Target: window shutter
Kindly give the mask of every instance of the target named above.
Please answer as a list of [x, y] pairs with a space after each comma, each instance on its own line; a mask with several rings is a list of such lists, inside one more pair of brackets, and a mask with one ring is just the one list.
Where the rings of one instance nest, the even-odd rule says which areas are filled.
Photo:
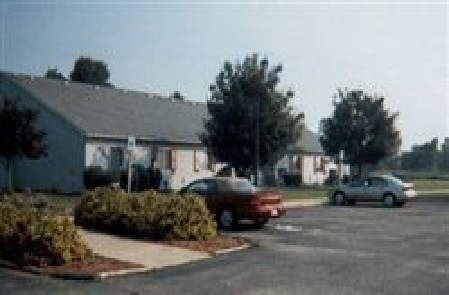
[[171, 152], [171, 169], [174, 173], [176, 171], [177, 167], [177, 154], [175, 149], [172, 149]]
[[193, 156], [194, 160], [193, 158], [194, 166], [194, 172], [199, 172], [198, 153], [198, 152], [195, 148], [194, 150]]
[[207, 167], [209, 171], [215, 172], [216, 164], [216, 160], [214, 156], [210, 153], [208, 153], [207, 156], [207, 166], [209, 167]]

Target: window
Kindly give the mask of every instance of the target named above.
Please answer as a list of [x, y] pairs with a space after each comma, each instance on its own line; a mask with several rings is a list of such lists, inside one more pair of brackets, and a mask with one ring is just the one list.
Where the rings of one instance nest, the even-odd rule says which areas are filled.
[[171, 149], [171, 169], [174, 173], [176, 171], [177, 167], [177, 151], [175, 149]]
[[208, 185], [203, 181], [199, 181], [194, 183], [188, 188], [188, 191], [194, 193], [203, 194], [207, 192], [208, 190]]
[[211, 171], [215, 171], [215, 167], [216, 161], [214, 157], [211, 153], [207, 153], [207, 166], [206, 168]]
[[167, 149], [163, 151], [164, 159], [163, 169], [170, 170], [172, 169], [172, 155], [171, 150]]
[[154, 161], [154, 167], [159, 168], [165, 170], [171, 170], [174, 172], [176, 169], [177, 162], [176, 155], [176, 150], [172, 148], [152, 147], [151, 150], [151, 161]]
[[201, 170], [209, 170], [214, 171], [215, 169], [215, 160], [212, 155], [208, 153], [206, 149], [194, 149], [193, 152], [193, 171], [198, 172]]
[[324, 171], [324, 164], [325, 164], [323, 160], [325, 160], [320, 156], [314, 156], [314, 169], [316, 172], [323, 171]]
[[110, 166], [111, 170], [117, 171], [121, 169], [124, 165], [124, 151], [122, 147], [111, 147], [110, 153], [111, 151], [110, 158]]
[[256, 188], [249, 180], [245, 179], [237, 179], [239, 180], [232, 181], [232, 191], [233, 191], [240, 194], [250, 194], [256, 192], [257, 189]]
[[361, 187], [365, 186], [365, 185], [367, 181], [368, 180], [362, 179], [358, 179], [360, 180], [355, 180], [350, 183], [349, 186], [352, 187]]
[[154, 167], [159, 167], [158, 156], [158, 147], [153, 147], [151, 148], [150, 163], [151, 166], [151, 163], [153, 163]]
[[187, 190], [188, 192], [195, 193], [201, 195], [214, 195], [218, 192], [218, 188], [216, 182], [212, 180], [199, 180], [201, 181], [194, 182]]
[[401, 181], [399, 178], [392, 176], [384, 176], [385, 179], [390, 182], [396, 185], [401, 186], [403, 185], [402, 179]]
[[295, 160], [296, 161], [295, 164], [296, 171], [302, 171], [302, 158], [298, 156], [297, 156]]
[[371, 181], [371, 186], [380, 187], [386, 186], [387, 184], [385, 180], [380, 178], [372, 178]]

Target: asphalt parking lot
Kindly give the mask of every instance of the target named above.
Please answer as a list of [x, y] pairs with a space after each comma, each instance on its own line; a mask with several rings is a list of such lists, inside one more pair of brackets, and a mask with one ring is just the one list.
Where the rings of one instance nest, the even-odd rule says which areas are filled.
[[256, 245], [249, 249], [189, 264], [146, 273], [91, 282], [58, 280], [8, 271], [0, 269], [0, 294], [230, 294], [449, 294], [449, 196], [419, 200], [403, 208], [389, 209], [373, 204], [344, 207], [321, 206], [291, 209], [285, 217], [271, 221], [263, 230], [245, 229], [230, 234], [251, 239]]

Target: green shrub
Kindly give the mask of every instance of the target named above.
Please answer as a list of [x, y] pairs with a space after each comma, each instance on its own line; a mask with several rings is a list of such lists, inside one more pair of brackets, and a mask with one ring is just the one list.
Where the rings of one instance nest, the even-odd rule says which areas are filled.
[[288, 173], [283, 176], [284, 178], [284, 184], [289, 187], [298, 187], [300, 186], [302, 182], [301, 179], [301, 175], [299, 174], [292, 174]]
[[75, 223], [87, 228], [133, 237], [171, 240], [175, 239], [190, 240], [203, 240], [216, 235], [216, 225], [213, 217], [208, 210], [203, 200], [195, 196], [163, 195], [150, 191], [128, 195], [122, 191], [105, 188], [99, 188], [93, 191], [86, 192], [80, 203], [75, 208]]
[[[138, 164], [132, 166], [131, 187], [132, 192], [142, 192], [146, 190], [159, 190], [161, 186], [162, 174], [160, 168], [151, 168], [153, 167], [146, 168], [142, 165]], [[124, 169], [120, 171], [120, 187], [126, 191], [128, 187], [128, 169]]]
[[69, 264], [74, 261], [84, 261], [89, 253], [89, 251], [79, 235], [73, 223], [66, 217], [62, 217], [55, 214], [50, 211], [30, 206], [13, 204], [15, 203], [7, 201], [0, 203], [0, 257], [7, 260], [23, 265], [41, 266], [54, 265], [64, 265]]
[[205, 239], [216, 235], [216, 225], [214, 219], [209, 212], [202, 198], [194, 196], [182, 196], [173, 194], [169, 196], [159, 199], [158, 206], [157, 222], [158, 228], [163, 237], [170, 240], [173, 239], [192, 240]]
[[119, 182], [119, 175], [114, 175], [114, 173], [110, 171], [105, 170], [101, 167], [97, 166], [90, 166], [85, 169], [84, 174], [84, 184], [87, 189], [93, 189], [97, 187], [108, 186], [112, 185], [114, 183]]

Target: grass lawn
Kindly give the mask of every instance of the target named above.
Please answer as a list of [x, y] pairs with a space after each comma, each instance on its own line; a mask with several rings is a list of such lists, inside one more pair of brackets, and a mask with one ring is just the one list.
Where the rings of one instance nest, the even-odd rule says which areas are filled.
[[[326, 187], [295, 188], [277, 187], [269, 188], [281, 192], [286, 201], [293, 200], [325, 198], [328, 196], [328, 192], [330, 188]], [[68, 214], [73, 214], [73, 209], [80, 200], [82, 196], [78, 195], [69, 195], [47, 194], [43, 194], [52, 205], [60, 209]], [[404, 181], [414, 183], [415, 188], [417, 191], [440, 190], [445, 189], [449, 189], [449, 180], [441, 179], [415, 179], [413, 180], [406, 180]]]
[[[288, 188], [283, 187], [279, 188], [272, 188], [275, 190], [280, 191], [283, 195], [286, 201], [291, 200], [311, 199], [320, 198], [324, 198], [328, 196], [328, 191], [332, 188], [324, 187], [300, 188]], [[415, 179], [413, 180], [405, 180], [405, 182], [410, 182], [414, 184], [415, 190], [420, 191], [445, 190], [449, 190], [449, 180], [441, 179]]]
[[417, 191], [438, 190], [445, 189], [449, 189], [449, 180], [441, 179], [415, 179], [410, 181], [406, 180], [404, 181], [413, 183], [415, 188]]
[[64, 213], [68, 215], [72, 215], [73, 213], [74, 208], [78, 203], [81, 199], [81, 195], [74, 195], [54, 194], [38, 194], [38, 196], [43, 196], [46, 200], [53, 208], [57, 208], [62, 213]]
[[328, 193], [328, 188], [324, 187], [304, 188], [287, 188], [284, 187], [280, 188], [272, 188], [277, 191], [281, 192], [284, 197], [285, 201], [293, 200], [310, 199], [323, 198], [327, 197]]

